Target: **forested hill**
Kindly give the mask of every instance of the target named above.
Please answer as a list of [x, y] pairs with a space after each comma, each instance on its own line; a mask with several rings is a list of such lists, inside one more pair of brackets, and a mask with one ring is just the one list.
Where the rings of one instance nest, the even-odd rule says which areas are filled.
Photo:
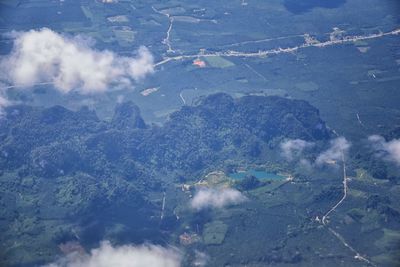
[[185, 106], [179, 111], [172, 114], [169, 121], [162, 127], [152, 129], [150, 136], [146, 137], [136, 148], [137, 157], [141, 158], [146, 162], [156, 162], [158, 166], [175, 169], [181, 169], [189, 171], [199, 170], [211, 164], [228, 159], [236, 159], [261, 160], [266, 159], [264, 153], [279, 140], [283, 138], [299, 138], [310, 141], [321, 140], [329, 138], [329, 132], [324, 123], [320, 118], [318, 110], [304, 101], [291, 100], [278, 97], [269, 97], [249, 96], [235, 99], [225, 94], [216, 94], [203, 99], [197, 106]]
[[[299, 138], [310, 141], [324, 140], [330, 138], [330, 132], [320, 118], [318, 110], [306, 102], [278, 97], [247, 96], [235, 99], [225, 94], [215, 94], [200, 100], [197, 105], [184, 107], [171, 115], [169, 120], [162, 126], [146, 125], [137, 106], [130, 102], [117, 105], [112, 121], [100, 121], [94, 112], [86, 108], [74, 112], [59, 106], [43, 108], [18, 105], [7, 107], [0, 122], [0, 192], [0, 227], [3, 258], [15, 263], [30, 263], [43, 260], [50, 260], [57, 252], [57, 244], [76, 237], [71, 234], [73, 229], [80, 229], [79, 235], [83, 244], [98, 241], [89, 233], [96, 231], [96, 239], [102, 238], [100, 233], [109, 225], [111, 219], [132, 226], [134, 241], [159, 239], [162, 235], [158, 233], [159, 217], [150, 215], [159, 213], [159, 208], [149, 196], [153, 192], [162, 192], [166, 179], [170, 182], [178, 178], [193, 179], [196, 173], [222, 166], [228, 159], [256, 163], [268, 159], [270, 151], [285, 138]], [[18, 240], [20, 247], [9, 249], [9, 240]]]
[[133, 161], [145, 165], [152, 165], [169, 169], [183, 168], [190, 171], [191, 168], [200, 169], [205, 165], [222, 159], [229, 153], [241, 158], [259, 158], [266, 149], [276, 139], [289, 138], [293, 139], [298, 138], [309, 141], [329, 139], [329, 131], [319, 116], [318, 110], [304, 101], [292, 100], [273, 96], [269, 97], [249, 96], [235, 99], [225, 94], [215, 94], [203, 99], [197, 106], [186, 106], [171, 115], [169, 121], [162, 126], [146, 126], [136, 105], [130, 102], [118, 105], [111, 122], [100, 121], [94, 112], [84, 108], [76, 112], [71, 111], [59, 106], [45, 109], [25, 106], [13, 106], [8, 108], [0, 124], [1, 151], [0, 166], [1, 170], [11, 170], [21, 168], [33, 170], [33, 173], [42, 172], [49, 176], [58, 176], [77, 171], [83, 171], [95, 174], [105, 172], [111, 162], [120, 165], [126, 160]]

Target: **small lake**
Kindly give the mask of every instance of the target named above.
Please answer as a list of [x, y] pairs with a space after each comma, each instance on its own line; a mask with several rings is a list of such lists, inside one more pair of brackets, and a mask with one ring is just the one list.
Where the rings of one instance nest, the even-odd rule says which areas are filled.
[[252, 170], [248, 170], [248, 171], [232, 173], [229, 174], [229, 177], [236, 180], [244, 179], [247, 175], [251, 175], [256, 177], [257, 179], [262, 180], [282, 180], [286, 179], [286, 177], [278, 174], [266, 171]]

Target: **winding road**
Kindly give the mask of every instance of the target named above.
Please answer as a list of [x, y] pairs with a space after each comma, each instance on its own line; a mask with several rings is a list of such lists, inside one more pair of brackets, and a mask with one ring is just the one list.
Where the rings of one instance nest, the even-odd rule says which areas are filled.
[[[329, 225], [329, 215], [333, 212], [344, 202], [347, 197], [349, 188], [348, 185], [348, 178], [346, 172], [346, 167], [345, 154], [343, 150], [341, 150], [341, 156], [343, 171], [343, 195], [341, 199], [328, 211], [322, 216], [322, 218], [321, 223], [347, 248], [353, 253], [355, 254], [353, 258], [364, 262], [371, 266], [376, 266], [375, 264], [364, 256], [363, 256], [345, 240], [345, 238], [332, 228]], [[334, 132], [338, 137], [338, 135], [335, 130]]]

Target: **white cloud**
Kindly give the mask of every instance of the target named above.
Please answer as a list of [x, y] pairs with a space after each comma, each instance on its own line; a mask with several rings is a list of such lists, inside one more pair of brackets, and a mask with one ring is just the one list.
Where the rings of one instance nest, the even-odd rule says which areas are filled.
[[290, 161], [295, 157], [296, 157], [300, 156], [304, 149], [311, 147], [315, 144], [314, 143], [305, 141], [306, 140], [298, 139], [288, 139], [290, 140], [286, 140], [280, 144], [281, 151], [283, 157]]
[[240, 203], [246, 200], [246, 198], [242, 193], [237, 190], [229, 188], [207, 188], [203, 189], [200, 189], [195, 195], [191, 201], [191, 207], [197, 210], [199, 210], [210, 207], [215, 208], [221, 208], [229, 205], [236, 204]]
[[339, 137], [335, 139], [330, 141], [330, 148], [323, 152], [317, 157], [316, 162], [318, 164], [333, 163], [339, 160], [341, 160], [343, 154], [347, 152], [351, 145], [344, 137]]
[[[3, 114], [3, 110], [6, 106], [10, 105], [10, 101], [7, 98], [6, 93], [6, 89], [4, 88], [8, 87], [3, 83], [0, 80], [0, 118]], [[2, 75], [1, 73], [0, 71], [0, 75]], [[0, 70], [1, 72], [1, 68]]]
[[10, 103], [8, 99], [7, 101], [7, 98], [3, 96], [3, 94], [0, 90], [0, 115], [4, 114], [3, 113], [3, 108], [9, 105]]
[[373, 148], [377, 151], [377, 154], [383, 158], [383, 159], [394, 162], [399, 165], [400, 165], [400, 139], [394, 139], [390, 141], [386, 141], [382, 136], [377, 135], [373, 135], [368, 138], [368, 139], [372, 144]]
[[8, 105], [9, 103], [9, 101], [1, 95], [0, 96], [0, 107], [3, 107]]
[[124, 267], [176, 267], [180, 266], [182, 255], [175, 249], [170, 248], [168, 249], [160, 246], [150, 245], [144, 245], [138, 246], [126, 245], [117, 247], [113, 247], [109, 242], [105, 241], [101, 243], [99, 248], [91, 250], [90, 254], [83, 255], [76, 253], [70, 254], [56, 262], [45, 266], [48, 267], [109, 267], [113, 266]]
[[301, 159], [299, 162], [300, 168], [301, 166], [304, 170], [308, 171], [312, 171], [313, 166], [312, 164], [309, 160], [305, 159]]
[[209, 262], [210, 258], [208, 255], [203, 252], [196, 250], [195, 251], [195, 258], [192, 264], [193, 266], [197, 266], [202, 267], [207, 265], [207, 262]]
[[153, 72], [153, 57], [146, 47], [140, 47], [135, 58], [119, 56], [112, 52], [107, 50], [99, 51], [92, 48], [91, 42], [80, 37], [69, 37], [62, 35], [47, 28], [37, 30], [32, 30], [25, 32], [19, 32], [11, 34], [14, 39], [14, 45], [11, 54], [2, 59], [0, 67], [4, 79], [11, 84], [26, 87], [30, 87], [38, 83], [48, 82], [54, 84], [55, 88], [62, 92], [66, 93], [73, 90], [77, 90], [82, 93], [104, 92], [112, 86], [130, 86], [132, 82], [141, 79], [147, 74]]

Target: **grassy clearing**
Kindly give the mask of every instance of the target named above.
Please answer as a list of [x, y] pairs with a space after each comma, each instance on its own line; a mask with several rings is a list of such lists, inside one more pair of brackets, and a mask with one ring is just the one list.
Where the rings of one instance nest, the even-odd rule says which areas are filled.
[[309, 81], [305, 82], [296, 83], [295, 87], [300, 90], [304, 92], [310, 92], [319, 90], [319, 87], [315, 82]]
[[206, 57], [205, 60], [211, 67], [219, 68], [223, 68], [232, 67], [236, 65], [232, 62], [224, 58], [219, 56], [214, 56], [216, 57]]
[[205, 244], [208, 245], [218, 245], [222, 244], [225, 238], [226, 234], [228, 230], [228, 226], [221, 221], [216, 221], [205, 224], [205, 228], [203, 232], [203, 239]]

